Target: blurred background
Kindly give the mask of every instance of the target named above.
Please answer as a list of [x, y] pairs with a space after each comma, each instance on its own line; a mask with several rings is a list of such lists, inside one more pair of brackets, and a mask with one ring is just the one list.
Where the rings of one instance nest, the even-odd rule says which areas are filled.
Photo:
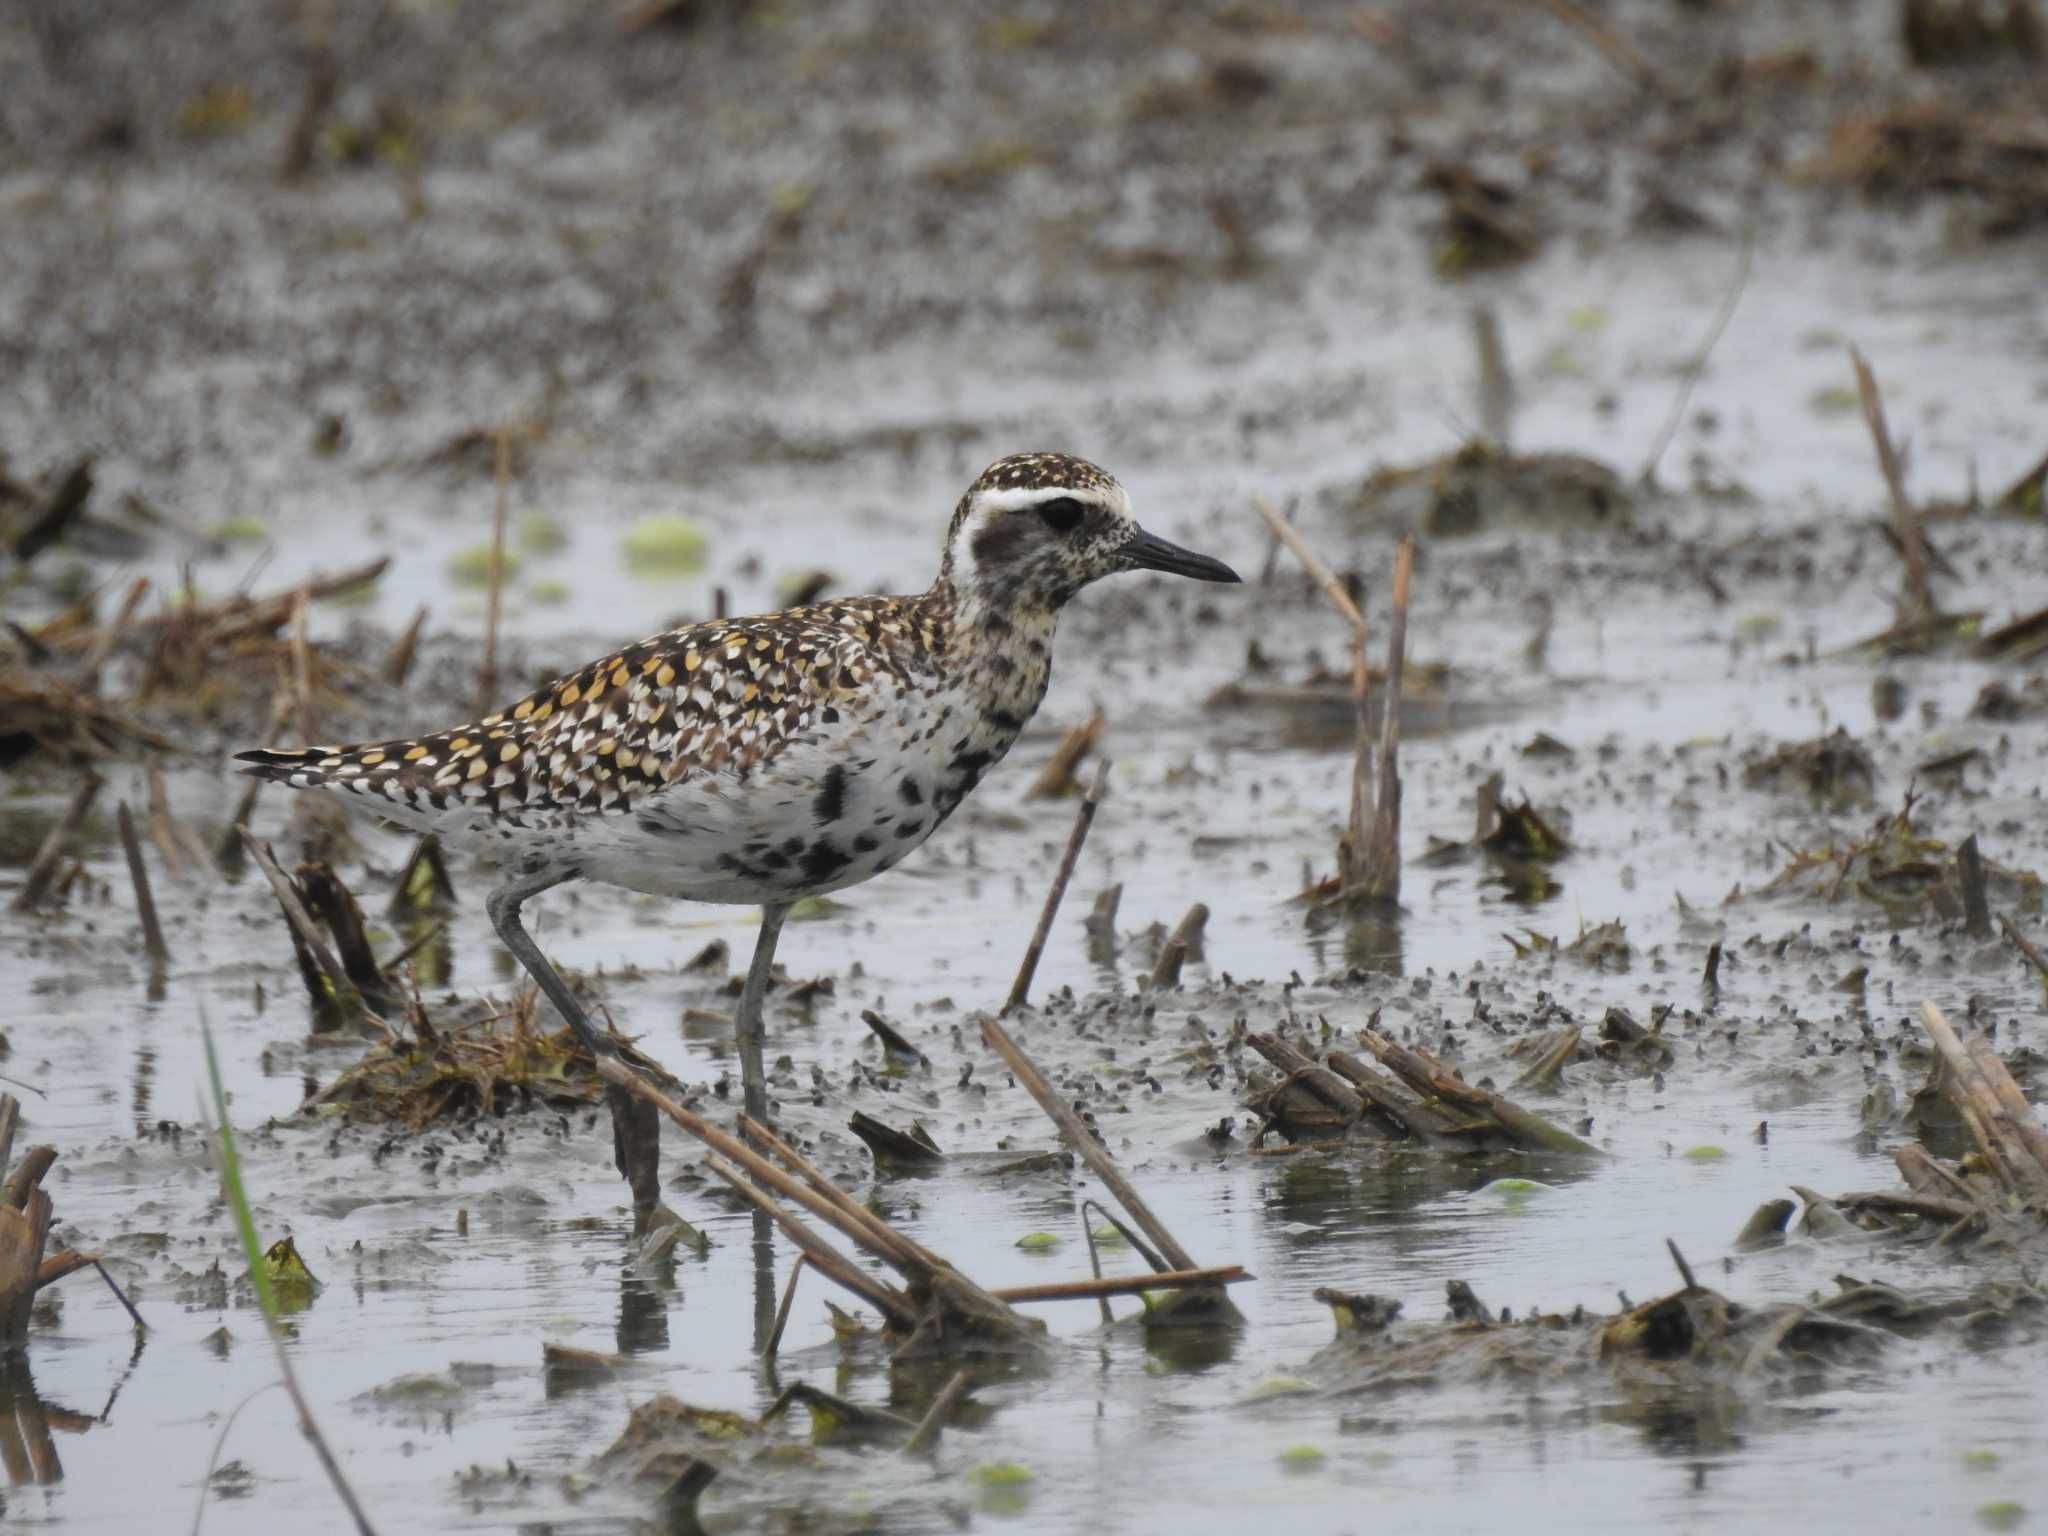
[[[1814, 485], [1749, 428], [1790, 411], [1807, 430], [1794, 458], [1869, 462], [1843, 388], [1841, 340], [1884, 343], [1886, 317], [1861, 312], [1871, 279], [1931, 265], [1950, 309], [1990, 311], [2032, 375], [2010, 381], [2013, 420], [1959, 434], [1943, 390], [1979, 382], [1953, 355], [1907, 358], [1916, 463], [1954, 490], [2031, 463], [2018, 420], [2038, 412], [2048, 160], [2033, 6], [1915, 0], [1616, 0], [1612, 3], [1018, 5], [387, 0], [135, 4], [20, 0], [0, 15], [1, 447], [16, 503], [78, 455], [95, 459], [93, 506], [165, 571], [196, 563], [200, 586], [289, 581], [381, 550], [395, 555], [369, 614], [395, 626], [427, 602], [433, 629], [476, 621], [479, 546], [489, 537], [494, 431], [514, 433], [511, 628], [634, 630], [708, 608], [713, 585], [753, 609], [795, 590], [923, 587], [943, 520], [969, 476], [1002, 451], [1056, 445], [1108, 463], [1169, 537], [1215, 521], [1239, 554], [1259, 546], [1245, 495], [1349, 497], [1373, 468], [1417, 462], [1483, 435], [1592, 454], [1633, 479], [1717, 308], [1740, 281], [1744, 309], [1660, 469], [1665, 484], [1741, 481], [1765, 497]], [[1470, 315], [1494, 310], [1511, 415], [1495, 421]]]

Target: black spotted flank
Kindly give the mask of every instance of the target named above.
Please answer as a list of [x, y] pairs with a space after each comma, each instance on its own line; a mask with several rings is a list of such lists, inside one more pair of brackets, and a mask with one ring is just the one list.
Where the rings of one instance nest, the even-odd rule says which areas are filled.
[[896, 830], [895, 835], [898, 840], [905, 840], [913, 838], [923, 831], [925, 823], [921, 820], [903, 822]]
[[847, 796], [848, 774], [844, 764], [835, 764], [828, 771], [813, 803], [813, 815], [821, 827], [836, 821], [845, 813]]
[[856, 836], [852, 842], [852, 848], [855, 853], [864, 855], [876, 851], [880, 846], [879, 841], [873, 836], [864, 833]]
[[898, 796], [906, 805], [915, 807], [923, 803], [924, 796], [922, 787], [914, 777], [907, 775], [898, 782], [897, 790]]
[[1009, 710], [998, 708], [986, 711], [984, 718], [987, 724], [998, 731], [1014, 735], [1022, 730], [1024, 722], [1019, 716]]
[[852, 863], [852, 856], [832, 843], [829, 839], [821, 838], [809, 847], [801, 861], [802, 871], [808, 880], [819, 883], [830, 881]]

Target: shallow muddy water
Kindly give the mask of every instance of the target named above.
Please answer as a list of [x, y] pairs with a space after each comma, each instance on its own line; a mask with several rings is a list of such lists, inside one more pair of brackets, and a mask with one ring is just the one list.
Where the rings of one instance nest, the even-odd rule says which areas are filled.
[[[1737, 241], [1621, 239], [1595, 221], [1513, 273], [1456, 288], [1435, 280], [1412, 192], [1386, 190], [1383, 219], [1302, 211], [1330, 187], [1281, 177], [1255, 272], [1138, 281], [1100, 257], [1176, 239], [1177, 206], [1132, 195], [1079, 255], [1005, 250], [978, 281], [967, 234], [891, 249], [824, 177], [871, 108], [837, 80], [784, 153], [647, 192], [674, 133], [635, 106], [608, 128], [504, 120], [420, 173], [430, 217], [410, 221], [387, 181], [333, 177], [285, 194], [235, 154], [0, 173], [0, 206], [46, 217], [0, 300], [93, 356], [155, 316], [170, 329], [88, 412], [109, 495], [134, 488], [193, 529], [253, 516], [260, 541], [157, 542], [91, 577], [271, 589], [387, 551], [394, 562], [365, 604], [314, 610], [313, 639], [371, 658], [424, 602], [432, 633], [414, 689], [368, 689], [332, 731], [365, 738], [448, 722], [469, 685], [483, 601], [448, 572], [489, 530], [489, 473], [424, 462], [456, 433], [560, 395], [513, 493], [513, 526], [543, 513], [562, 542], [525, 550], [505, 625], [509, 675], [541, 676], [728, 596], [744, 612], [815, 567], [840, 591], [921, 586], [958, 488], [996, 452], [1056, 442], [1116, 469], [1149, 527], [1238, 564], [1247, 586], [1193, 593], [1147, 577], [1090, 592], [1063, 627], [1052, 690], [1032, 734], [913, 862], [782, 937], [788, 976], [834, 981], [806, 1012], [772, 1006], [769, 1053], [794, 1059], [780, 1116], [895, 1222], [990, 1287], [1083, 1275], [1085, 1173], [995, 1177], [966, 1157], [925, 1178], [874, 1178], [846, 1114], [923, 1122], [949, 1154], [1053, 1147], [1056, 1133], [978, 1041], [973, 1015], [1004, 997], [1073, 814], [1021, 794], [1063, 730], [1104, 706], [1111, 783], [1017, 1036], [1050, 1067], [1095, 1079], [1110, 1148], [1202, 1263], [1246, 1265], [1241, 1333], [1202, 1353], [1061, 1303], [1045, 1373], [979, 1391], [986, 1417], [949, 1430], [933, 1463], [833, 1449], [800, 1473], [741, 1459], [702, 1500], [709, 1530], [1235, 1531], [1267, 1518], [1304, 1532], [1952, 1529], [2048, 1513], [2048, 1355], [1920, 1340], [1801, 1388], [1632, 1395], [1605, 1378], [1265, 1397], [1331, 1340], [1318, 1286], [1388, 1296], [1433, 1322], [1454, 1279], [1497, 1308], [1608, 1311], [1676, 1288], [1669, 1238], [1709, 1285], [1747, 1304], [1829, 1293], [1842, 1273], [1943, 1296], [1979, 1273], [1855, 1241], [1734, 1254], [1735, 1232], [1764, 1199], [1895, 1186], [1892, 1133], [1861, 1130], [1865, 1090], [1925, 1080], [1902, 1055], [1921, 998], [1992, 1020], [2007, 1054], [2048, 1051], [2040, 984], [2010, 950], [1935, 924], [1895, 933], [1874, 902], [1756, 895], [1799, 850], [1848, 841], [1918, 787], [1921, 830], [2019, 871], [2048, 869], [2048, 719], [1973, 719], [1979, 689], [2028, 671], [1956, 656], [1882, 661], [1851, 647], [1889, 625], [1899, 576], [1843, 343], [1871, 356], [1924, 499], [2004, 487], [2047, 450], [2048, 318], [2039, 243], [1944, 255], [1934, 224], [1758, 193], [1755, 263], [1660, 474], [1629, 528], [1500, 530], [1425, 544], [1409, 628], [1410, 666], [1449, 668], [1405, 742], [1404, 911], [1393, 928], [1316, 930], [1290, 899], [1331, 865], [1351, 760], [1287, 710], [1206, 706], [1229, 681], [1302, 683], [1346, 638], [1248, 508], [1270, 495], [1383, 607], [1394, 533], [1343, 513], [1368, 471], [1454, 450], [1473, 419], [1472, 302], [1497, 310], [1517, 388], [1516, 448], [1587, 453], [1634, 477], [1736, 271]], [[149, 983], [110, 807], [147, 798], [140, 770], [117, 765], [86, 834], [94, 891], [56, 919], [0, 922], [8, 1077], [25, 1084], [24, 1138], [56, 1144], [59, 1236], [103, 1251], [151, 1324], [143, 1341], [90, 1274], [61, 1282], [28, 1359], [64, 1477], [0, 1493], [9, 1527], [95, 1532], [184, 1528], [229, 1413], [206, 1530], [348, 1529], [294, 1424], [253, 1304], [211, 1271], [243, 1268], [199, 1131], [203, 1020], [217, 1037], [260, 1229], [292, 1235], [324, 1289], [290, 1324], [295, 1365], [380, 1530], [656, 1529], [648, 1498], [591, 1463], [655, 1393], [754, 1415], [795, 1380], [880, 1407], [891, 1391], [873, 1348], [842, 1351], [808, 1275], [775, 1367], [755, 1355], [792, 1252], [704, 1188], [693, 1143], [667, 1142], [668, 1201], [712, 1240], [668, 1273], [628, 1262], [630, 1217], [602, 1114], [537, 1111], [410, 1136], [293, 1117], [360, 1049], [314, 1037], [277, 908], [259, 878], [157, 872], [174, 965]], [[1591, 1136], [1605, 1160], [1423, 1169], [1354, 1152], [1253, 1152], [1242, 1079], [1182, 1075], [1189, 1029], [1381, 1022], [1503, 1088], [1524, 1065], [1503, 1055], [1546, 1004], [1583, 1024], [1669, 1005], [1680, 1057], [1658, 1082], [1583, 1063], [1530, 1106]], [[714, 938], [746, 955], [753, 915], [582, 889], [537, 902], [537, 936], [686, 1085], [718, 1084], [735, 1066], [724, 1034], [682, 1020], [730, 1000], [680, 964]], [[840, 225], [771, 275], [748, 351], [697, 313], [738, 234], [688, 219], [805, 180]], [[1940, 595], [2000, 623], [2048, 594], [2042, 520], [1982, 514], [1929, 527], [1957, 574]], [[1430, 838], [1469, 838], [1478, 786], [1493, 772], [1570, 826], [1553, 894], [1530, 902], [1485, 861], [1426, 862]], [[1841, 726], [1872, 754], [1872, 801], [1837, 813], [1743, 779], [1755, 757]], [[484, 876], [458, 865], [452, 972], [430, 1009], [519, 990], [480, 910]], [[238, 794], [210, 722], [166, 769], [171, 807], [211, 842]], [[680, 512], [707, 534], [705, 569], [676, 581], [635, 577], [621, 539], [639, 517]], [[1185, 988], [1132, 1002], [1153, 955], [1143, 931], [1201, 900], [1213, 914]], [[4, 446], [19, 470], [65, 422], [77, 358], [33, 382]], [[1045, 167], [1002, 194], [959, 199], [974, 228], [1008, 207], [1068, 230], [1067, 188]], [[51, 771], [10, 784], [8, 858], [19, 865], [69, 796]], [[375, 915], [409, 845], [365, 823], [342, 875]], [[863, 1008], [886, 1013], [930, 1058], [932, 1071], [877, 1088]], [[1513, 946], [1614, 920], [1633, 949], [1620, 972]], [[547, 1342], [630, 1356], [617, 1382], [563, 1389], [541, 1367]], [[1218, 160], [1220, 176], [1301, 158], [1308, 127], [1278, 121]], [[1081, 915], [1107, 883], [1123, 883], [1116, 963], [1090, 958]], [[957, 80], [900, 153], [930, 156], [967, 119]], [[112, 239], [117, 275], [56, 283], [92, 231]], [[1316, 129], [1317, 159], [1390, 154], [1335, 119]], [[1335, 93], [1343, 72], [1305, 47], [1274, 65]], [[695, 285], [633, 289], [673, 240]], [[266, 792], [256, 829], [289, 848], [285, 797]], [[339, 456], [307, 449], [323, 411], [347, 418]], [[1698, 986], [1714, 940], [1727, 951], [1718, 1000]], [[1585, 88], [1584, 61], [1551, 60], [1553, 89]], [[2040, 900], [1999, 906], [2043, 943]], [[1903, 686], [1905, 713], [1878, 717], [1877, 677]], [[1485, 1187], [1508, 1171], [1545, 1186], [1513, 1200]], [[1522, 753], [1539, 730], [1574, 749], [1565, 759]], [[1916, 770], [1972, 746], [1960, 779]], [[1014, 1487], [976, 1480], [991, 1463], [1029, 1470]]]

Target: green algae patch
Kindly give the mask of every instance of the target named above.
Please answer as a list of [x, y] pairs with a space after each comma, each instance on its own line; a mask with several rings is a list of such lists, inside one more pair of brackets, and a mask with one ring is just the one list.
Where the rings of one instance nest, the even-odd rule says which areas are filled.
[[693, 575], [703, 569], [708, 553], [708, 538], [694, 522], [678, 516], [656, 516], [641, 520], [628, 530], [623, 540], [623, 551], [633, 575], [655, 578], [669, 578]]

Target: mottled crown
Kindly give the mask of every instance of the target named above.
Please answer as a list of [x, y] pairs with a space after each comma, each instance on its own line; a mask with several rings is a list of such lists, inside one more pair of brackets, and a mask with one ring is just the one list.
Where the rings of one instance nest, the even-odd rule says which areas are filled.
[[1042, 489], [1105, 490], [1117, 486], [1115, 478], [1094, 464], [1074, 456], [1052, 451], [1017, 453], [1000, 459], [988, 467], [970, 488], [969, 494], [994, 490], [1038, 490]]

